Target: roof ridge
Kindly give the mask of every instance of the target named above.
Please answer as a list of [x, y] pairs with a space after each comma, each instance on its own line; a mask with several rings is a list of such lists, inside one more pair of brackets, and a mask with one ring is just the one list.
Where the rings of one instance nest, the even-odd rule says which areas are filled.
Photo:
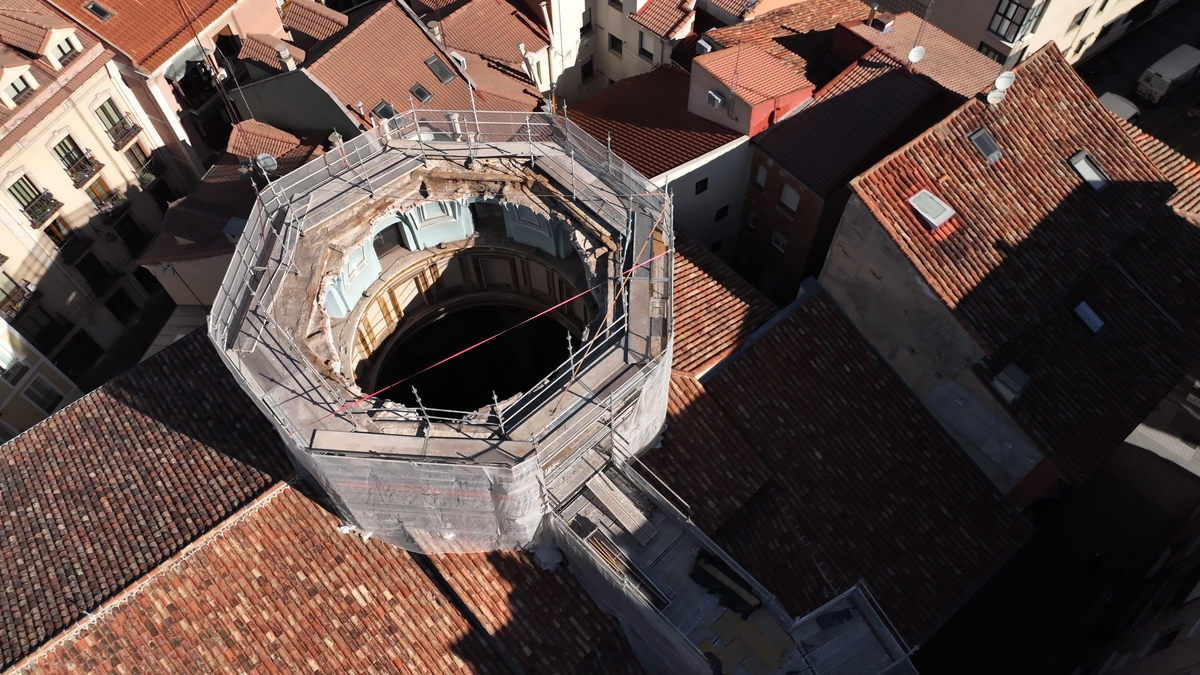
[[201, 551], [231, 528], [290, 488], [294, 489], [292, 483], [301, 479], [294, 476], [269, 487], [262, 493], [228, 517], [146, 573], [135, 582], [121, 590], [103, 603], [93, 612], [87, 613], [69, 627], [55, 635], [5, 672], [13, 675], [28, 670], [37, 661], [54, 652], [60, 642], [90, 628], [92, 624], [114, 610], [120, 605], [132, 599], [144, 589], [160, 574], [181, 564], [193, 555]]

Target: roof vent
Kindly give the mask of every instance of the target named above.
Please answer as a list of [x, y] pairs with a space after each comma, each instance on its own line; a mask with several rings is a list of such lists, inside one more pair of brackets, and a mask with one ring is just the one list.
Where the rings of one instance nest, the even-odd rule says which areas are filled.
[[1100, 191], [1106, 187], [1109, 181], [1093, 158], [1090, 157], [1086, 150], [1081, 150], [1069, 159], [1070, 163], [1083, 179], [1096, 191]]
[[954, 210], [942, 200], [926, 189], [923, 189], [908, 199], [911, 206], [916, 210], [932, 229], [935, 229], [944, 223], [955, 214]]
[[713, 90], [709, 90], [707, 94], [707, 101], [708, 105], [715, 109], [719, 109], [723, 107], [725, 103], [725, 97], [721, 94]]
[[385, 100], [380, 100], [371, 110], [379, 119], [390, 119], [396, 116], [396, 113], [393, 107]]
[[1103, 327], [1104, 322], [1085, 301], [1079, 303], [1074, 310], [1076, 314], [1087, 326], [1093, 333], [1097, 332]]
[[409, 92], [423, 104], [426, 103], [433, 98], [433, 94], [419, 84], [414, 84], [409, 90]]
[[423, 61], [426, 64], [442, 84], [446, 84], [455, 79], [455, 74], [436, 54]]
[[986, 129], [981, 128], [969, 135], [969, 139], [974, 146], [985, 159], [989, 165], [993, 164], [1001, 158], [1003, 153], [994, 139]]
[[995, 377], [992, 383], [994, 387], [1004, 400], [1010, 403], [1021, 395], [1031, 380], [1031, 376], [1014, 363], [1010, 363], [999, 373]]
[[465, 71], [467, 70], [467, 62], [465, 58], [461, 54], [451, 51], [449, 54], [450, 59], [457, 65], [460, 70]]
[[870, 26], [881, 32], [888, 33], [894, 31], [895, 15], [887, 12], [883, 12], [874, 16], [870, 22]]
[[109, 10], [95, 2], [87, 2], [84, 6], [84, 8], [102, 21], [106, 21], [112, 17], [113, 13]]
[[702, 37], [696, 43], [695, 50], [696, 48], [696, 55], [700, 55], [712, 52], [713, 50], [713, 46], [707, 39]]

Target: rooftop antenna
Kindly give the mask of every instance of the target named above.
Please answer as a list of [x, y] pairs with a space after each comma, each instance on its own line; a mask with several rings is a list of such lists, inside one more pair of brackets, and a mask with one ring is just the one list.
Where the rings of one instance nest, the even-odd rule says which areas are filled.
[[908, 62], [910, 67], [923, 59], [925, 55], [925, 47], [917, 45], [913, 47], [908, 54]]
[[998, 75], [994, 83], [993, 89], [987, 93], [986, 98], [989, 105], [994, 109], [1005, 99], [1007, 89], [1010, 88], [1015, 81], [1015, 74], [1010, 71], [1004, 71]]

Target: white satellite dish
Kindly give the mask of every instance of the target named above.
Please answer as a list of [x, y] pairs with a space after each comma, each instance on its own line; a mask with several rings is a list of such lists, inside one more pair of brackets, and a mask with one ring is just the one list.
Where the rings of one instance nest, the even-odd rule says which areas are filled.
[[256, 156], [255, 162], [264, 173], [269, 174], [277, 170], [278, 166], [276, 159], [269, 154], [264, 152]]
[[986, 99], [989, 104], [994, 106], [999, 104], [1005, 99], [1006, 95], [1005, 91], [1000, 89], [993, 89], [987, 94]]
[[998, 75], [994, 83], [995, 90], [1003, 91], [1007, 90], [1015, 81], [1015, 74], [1010, 71], [1004, 71]]
[[915, 64], [922, 60], [925, 55], [925, 48], [921, 46], [914, 46], [908, 54], [908, 60], [910, 64]]

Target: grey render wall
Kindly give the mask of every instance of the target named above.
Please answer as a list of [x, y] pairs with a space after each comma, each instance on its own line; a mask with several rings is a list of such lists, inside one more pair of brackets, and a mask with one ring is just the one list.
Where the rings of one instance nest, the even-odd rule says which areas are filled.
[[[703, 156], [652, 179], [655, 186], [668, 183], [672, 196], [674, 227], [685, 231], [706, 248], [719, 241], [723, 242], [716, 254], [729, 262], [737, 246], [737, 240], [752, 154], [748, 137], [744, 136]], [[702, 179], [708, 179], [708, 189], [699, 195], [695, 194], [695, 184]], [[724, 206], [728, 207], [727, 215], [719, 221], [715, 218], [717, 210]]]
[[1003, 403], [970, 368], [985, 356], [984, 351], [967, 332], [945, 304], [922, 279], [915, 267], [857, 196], [851, 196], [839, 224], [819, 280], [850, 319], [1000, 491], [1006, 494], [1042, 459], [1042, 454], [1009, 414]]

